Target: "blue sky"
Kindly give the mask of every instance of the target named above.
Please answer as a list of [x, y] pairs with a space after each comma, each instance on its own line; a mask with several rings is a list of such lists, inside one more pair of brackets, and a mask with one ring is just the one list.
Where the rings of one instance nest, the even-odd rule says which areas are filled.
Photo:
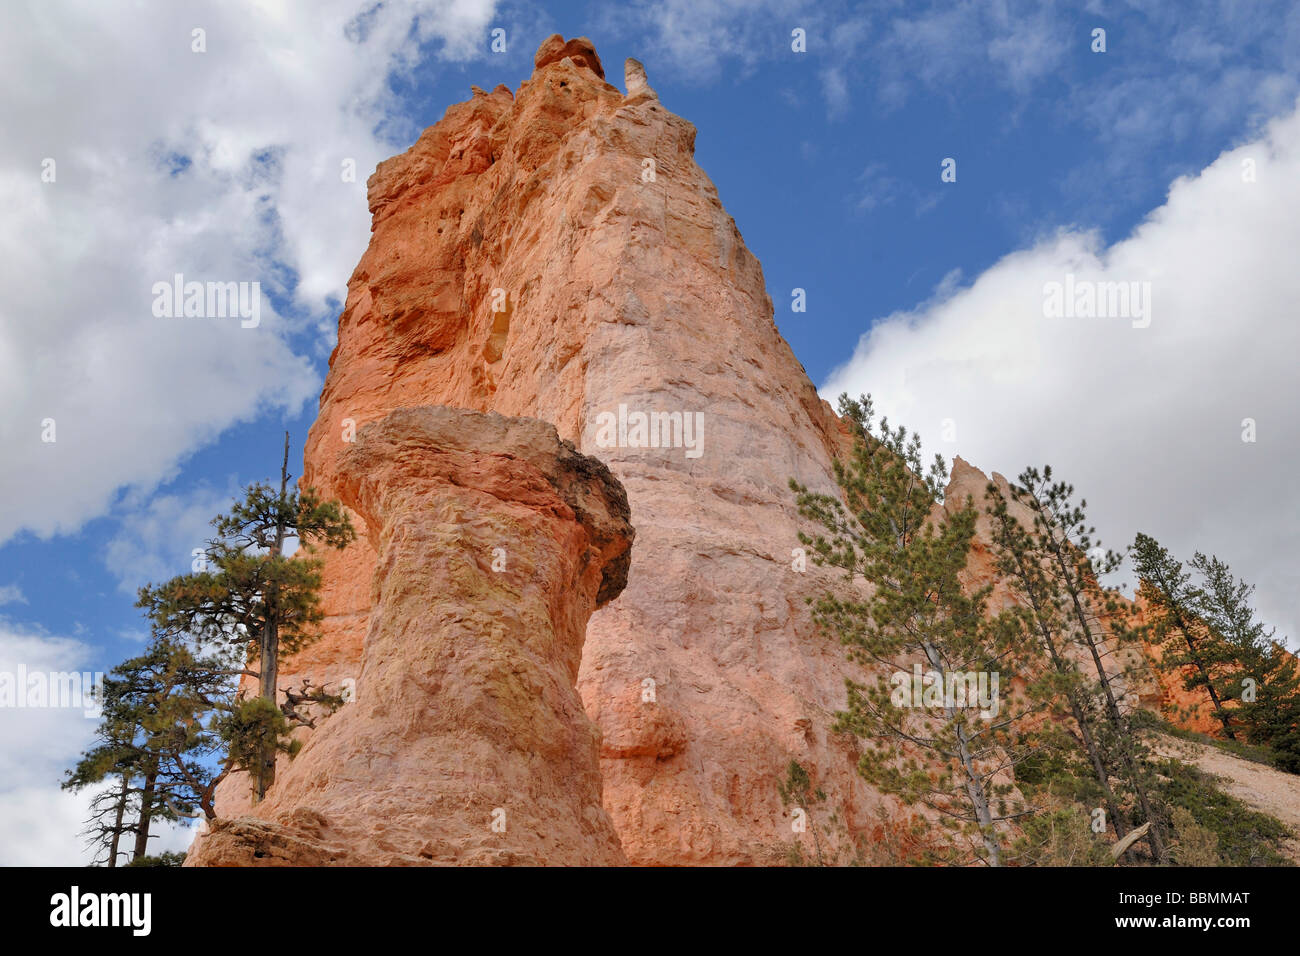
[[[625, 56], [640, 58], [665, 106], [698, 126], [697, 157], [764, 269], [779, 326], [816, 384], [880, 390], [879, 364], [953, 362], [929, 345], [935, 328], [995, 339], [1004, 303], [986, 293], [1017, 261], [1035, 269], [1052, 248], [1163, 275], [1143, 224], [1202, 207], [1208, 236], [1219, 219], [1206, 170], [1231, 149], [1250, 149], [1295, 111], [1300, 61], [1300, 9], [1289, 3], [782, 3], [704, 0], [645, 3], [288, 3], [274, 19], [238, 3], [148, 6], [126, 18], [70, 2], [19, 4], [0, 44], [5, 82], [0, 191], [16, 214], [0, 227], [12, 297], [0, 310], [0, 397], [8, 409], [0, 436], [15, 453], [0, 470], [9, 516], [0, 525], [0, 628], [10, 639], [73, 648], [80, 667], [103, 670], [137, 650], [145, 632], [133, 598], [138, 586], [187, 570], [208, 518], [248, 481], [272, 476], [286, 428], [298, 472], [347, 278], [367, 239], [364, 181], [378, 159], [404, 149], [474, 85], [515, 87], [530, 74], [534, 49], [549, 33], [590, 36], [617, 86]], [[1000, 368], [949, 367], [973, 375], [973, 394], [883, 395], [930, 438], [947, 405], [987, 404], [1014, 442], [974, 418], [970, 441], [936, 449], [1009, 474], [1049, 453], [1074, 464], [1084, 494], [1097, 483], [1119, 546], [1141, 525], [1180, 547], [1215, 550], [1243, 571], [1260, 571], [1262, 603], [1285, 625], [1298, 620], [1284, 544], [1298, 523], [1283, 477], [1294, 470], [1295, 385], [1268, 366], [1293, 341], [1273, 335], [1295, 280], [1268, 266], [1254, 302], [1260, 354], [1216, 366], [1246, 333], [1223, 328], [1240, 317], [1208, 316], [1193, 337], [1205, 355], [1158, 374], [1196, 396], [1211, 386], [1242, 396], [1243, 413], [1225, 397], [1224, 424], [1146, 413], [1136, 435], [1129, 427], [1150, 386], [1105, 364], [1105, 349], [1056, 366], [1050, 381], [1019, 381], [1002, 397]], [[176, 270], [258, 278], [275, 308], [255, 337], [233, 328], [162, 338], [136, 321], [148, 281]], [[1270, 412], [1275, 444], [1200, 486], [1186, 477], [1208, 470], [1188, 449], [1257, 408]], [[1295, 200], [1289, 126], [1259, 160], [1277, 173], [1275, 205]], [[56, 753], [32, 770], [15, 821], [70, 755]], [[1240, 234], [1260, 243], [1259, 260], [1290, 239], [1243, 220]], [[1107, 481], [1137, 458], [1144, 496]], [[58, 410], [59, 445], [35, 442], [46, 409]], [[1017, 419], [1026, 403], [1054, 411], [1054, 428]], [[335, 183], [339, 157], [357, 157], [360, 184]], [[52, 40], [91, 37], [76, 64]], [[37, 179], [45, 156], [60, 160], [58, 184]], [[789, 311], [792, 288], [807, 290], [808, 312]], [[206, 53], [190, 50], [192, 28], [206, 24]], [[492, 28], [506, 29], [507, 52], [489, 52]], [[939, 181], [943, 158], [957, 160], [957, 182]], [[807, 30], [807, 53], [790, 50], [793, 28]], [[1106, 52], [1092, 52], [1094, 28], [1106, 30]], [[1254, 486], [1230, 505], [1210, 496]], [[887, 341], [862, 339], [875, 327], [894, 329]], [[1095, 428], [1075, 429], [1073, 416], [1095, 419]], [[1171, 185], [1188, 183], [1176, 210]], [[1177, 388], [1161, 404], [1180, 407]]]

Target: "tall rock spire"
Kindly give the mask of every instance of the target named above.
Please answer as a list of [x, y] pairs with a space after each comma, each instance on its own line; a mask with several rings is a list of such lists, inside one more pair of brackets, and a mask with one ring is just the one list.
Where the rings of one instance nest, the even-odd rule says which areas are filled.
[[[532, 76], [513, 95], [503, 86], [455, 105], [405, 153], [381, 163], [368, 184], [374, 234], [351, 279], [316, 423], [307, 441], [304, 483], [346, 500], [350, 435], [406, 406], [444, 405], [545, 420], [584, 454], [601, 459], [626, 489], [637, 537], [625, 592], [591, 617], [577, 680], [584, 707], [600, 729], [604, 803], [629, 861], [649, 864], [767, 862], [795, 837], [777, 789], [792, 758], [802, 764], [847, 827], [864, 826], [880, 798], [855, 775], [855, 743], [829, 734], [830, 714], [844, 704], [842, 649], [812, 630], [804, 600], [829, 580], [818, 568], [797, 569], [797, 519], [787, 479], [825, 490], [834, 487], [829, 463], [845, 436], [775, 326], [761, 268], [694, 157], [695, 126], [665, 109], [634, 59], [625, 66], [626, 96], [608, 82], [591, 42], [553, 37], [541, 44]], [[326, 637], [283, 666], [282, 673], [333, 682], [358, 675], [364, 646], [382, 624], [385, 568], [364, 535], [347, 552], [326, 556]], [[222, 815], [241, 812], [242, 795], [227, 787]], [[310, 759], [314, 741], [308, 738], [299, 760]]]

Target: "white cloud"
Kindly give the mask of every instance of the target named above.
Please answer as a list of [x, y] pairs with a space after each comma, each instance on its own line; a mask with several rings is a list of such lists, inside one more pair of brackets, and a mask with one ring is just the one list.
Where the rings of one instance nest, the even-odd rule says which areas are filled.
[[[394, 117], [390, 75], [429, 67], [420, 54], [432, 43], [443, 59], [464, 60], [484, 51], [493, 0], [338, 0], [268, 3], [240, 0], [179, 5], [160, 1], [126, 6], [88, 2], [26, 5], [8, 11], [0, 40], [0, 82], [6, 90], [0, 154], [0, 282], [7, 291], [0, 305], [0, 497], [20, 504], [0, 514], [0, 543], [24, 528], [43, 536], [74, 530], [109, 507], [125, 487], [124, 520], [104, 555], [125, 590], [189, 569], [189, 552], [208, 536], [207, 522], [230, 498], [208, 489], [146, 500], [184, 457], [229, 426], [279, 407], [291, 415], [320, 388], [313, 362], [328, 354], [334, 338], [335, 303], [369, 236], [364, 182], [376, 163], [407, 144], [416, 131]], [[93, 736], [95, 722], [76, 709], [0, 707], [0, 865], [86, 863], [82, 829], [92, 793], [66, 794], [57, 784]], [[237, 320], [154, 318], [152, 285], [179, 272], [191, 280], [260, 281], [263, 290], [261, 327], [241, 330]], [[92, 653], [84, 643], [18, 627], [0, 618], [0, 670], [83, 670]], [[164, 827], [150, 852], [189, 846], [184, 827]], [[0, 604], [24, 600], [16, 583], [0, 586]], [[191, 52], [191, 30], [206, 29], [207, 53]], [[341, 181], [344, 159], [356, 160], [356, 183]], [[41, 442], [45, 418], [55, 419], [55, 443]], [[45, 158], [54, 159], [55, 182], [41, 181]]]
[[[98, 719], [87, 715], [83, 707], [0, 706], [0, 866], [87, 865], [93, 855], [85, 846], [84, 830], [91, 802], [100, 789], [92, 787], [74, 794], [59, 787], [64, 774], [93, 741]], [[0, 671], [10, 682], [22, 675], [46, 675], [54, 672], [90, 674], [91, 648], [82, 642], [20, 627], [0, 617]], [[149, 843], [149, 853], [186, 850], [193, 839], [188, 824], [159, 823], [151, 828], [156, 836]]]
[[1039, 9], [1026, 16], [1021, 10], [1013, 14], [1003, 7], [994, 4], [986, 50], [988, 62], [997, 68], [1002, 81], [1018, 94], [1027, 94], [1041, 81], [1058, 73], [1069, 51], [1070, 42], [1081, 42], [1081, 34], [1074, 34], [1070, 18], [1050, 9]]
[[892, 203], [903, 184], [896, 178], [886, 174], [884, 163], [870, 163], [858, 177], [859, 190], [856, 195], [855, 207], [858, 212], [868, 212], [882, 205], [888, 205]]
[[26, 598], [18, 585], [14, 584], [0, 586], [0, 605], [15, 603], [19, 603], [24, 604], [28, 603]]
[[[327, 355], [334, 337], [334, 305], [369, 236], [364, 179], [396, 146], [381, 135], [394, 105], [389, 74], [416, 68], [422, 44], [440, 45], [443, 57], [463, 60], [485, 50], [493, 0], [229, 2], [142, 3], [127, 7], [90, 2], [28, 5], [9, 11], [0, 38], [0, 84], [5, 88], [5, 135], [0, 142], [0, 286], [0, 444], [5, 450], [0, 497], [23, 504], [0, 515], [0, 543], [24, 527], [42, 536], [71, 531], [105, 510], [122, 487], [150, 488], [173, 472], [180, 460], [230, 426], [278, 407], [293, 415], [319, 389], [313, 361]], [[152, 285], [178, 273], [199, 281], [260, 281], [263, 290], [261, 327], [246, 330], [232, 319], [160, 319], [151, 315]], [[299, 280], [284, 315], [272, 308], [266, 294], [286, 295], [292, 274]], [[191, 52], [192, 29], [206, 30], [206, 53]], [[357, 182], [342, 182], [342, 162], [355, 159]], [[54, 159], [56, 182], [42, 182], [44, 159]], [[55, 420], [55, 443], [41, 441], [46, 418]]]
[[[81, 708], [0, 706], [0, 865], [78, 865], [86, 861], [79, 832], [84, 824], [90, 795], [63, 794], [58, 785], [64, 772], [92, 739], [96, 723]], [[0, 674], [12, 675], [85, 671], [91, 650], [79, 641], [45, 635], [13, 626], [0, 618]]]
[[228, 512], [235, 498], [242, 496], [237, 488], [222, 492], [206, 486], [201, 486], [185, 494], [156, 495], [145, 501], [134, 500], [120, 509], [118, 529], [107, 545], [104, 557], [106, 567], [117, 579], [121, 590], [133, 594], [145, 583], [159, 583], [192, 570], [193, 550], [203, 548], [215, 533], [210, 521], [219, 514]]
[[[1294, 261], [1300, 235], [1300, 111], [1275, 120], [1256, 141], [1226, 152], [1198, 175], [1173, 182], [1166, 201], [1123, 241], [1107, 247], [1092, 233], [1068, 230], [1007, 256], [959, 291], [948, 288], [914, 310], [885, 317], [863, 336], [851, 360], [831, 375], [822, 394], [871, 392], [890, 419], [921, 431], [932, 451], [961, 455], [981, 467], [1014, 476], [1026, 465], [1050, 463], [1089, 500], [1091, 516], [1107, 544], [1122, 547], [1141, 529], [1187, 558], [1197, 549], [1221, 556], [1239, 575], [1257, 583], [1260, 611], [1295, 639], [1300, 621], [1300, 570], [1293, 555], [1300, 528], [1294, 480], [1300, 461], [1300, 389], [1294, 368], [1300, 351], [1300, 324], [1294, 320], [1300, 280]], [[1080, 281], [1150, 282], [1153, 306], [1149, 328], [1135, 328], [1131, 319], [1051, 319], [1044, 317], [1044, 284], [1063, 281], [1067, 272]], [[940, 423], [950, 417], [957, 424], [956, 444], [940, 443]], [[1257, 422], [1258, 442], [1242, 442], [1242, 420]], [[1254, 160], [1257, 182], [1243, 182], [1245, 160]]]
[[851, 99], [847, 81], [842, 68], [832, 66], [824, 69], [821, 73], [823, 94], [827, 103], [828, 115], [832, 118], [839, 118], [848, 113], [851, 103]]
[[[0, 866], [88, 866], [97, 852], [86, 847], [84, 834], [91, 800], [105, 788], [96, 786], [74, 794], [56, 787], [35, 785], [0, 788]], [[186, 852], [193, 841], [192, 824], [156, 821], [151, 826], [148, 854], [157, 855], [164, 851]], [[119, 848], [119, 854], [129, 853], [134, 837], [127, 834]], [[126, 861], [122, 855], [119, 866]]]

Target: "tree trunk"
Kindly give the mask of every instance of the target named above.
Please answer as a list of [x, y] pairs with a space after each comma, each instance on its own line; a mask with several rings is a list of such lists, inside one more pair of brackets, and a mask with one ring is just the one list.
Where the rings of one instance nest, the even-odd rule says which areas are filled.
[[[1103, 799], [1115, 829], [1117, 840], [1122, 840], [1129, 828], [1128, 820], [1115, 798], [1109, 782], [1109, 775], [1091, 730], [1091, 723], [1075, 689], [1071, 688], [1067, 693], [1067, 698], [1072, 715], [1079, 729], [1081, 739], [1103, 794]], [[1053, 667], [1058, 673], [1067, 674], [1072, 670], [1072, 666], [1061, 654], [1047, 622], [1044, 618], [1044, 609], [1032, 584], [1023, 553], [1015, 552], [1013, 556], [1016, 562], [1019, 578], [1033, 609], [1043, 643]]]
[[[965, 789], [974, 810], [984, 846], [988, 854], [988, 865], [996, 867], [1001, 866], [1000, 849], [998, 845], [985, 789], [974, 765], [964, 728], [957, 724], [956, 729], [959, 758], [966, 778]], [[944, 670], [942, 662], [932, 644], [927, 641], [922, 644], [928, 661], [933, 669], [942, 674]], [[955, 720], [956, 712], [954, 707], [946, 706], [945, 715], [949, 721]]]
[[1211, 699], [1217, 716], [1221, 723], [1226, 737], [1231, 740], [1236, 740], [1235, 735], [1229, 725], [1231, 714], [1225, 708], [1214, 687], [1209, 674], [1192, 639], [1191, 632], [1180, 610], [1174, 606], [1172, 597], [1167, 590], [1166, 593], [1171, 604], [1169, 609], [1175, 626], [1182, 632], [1193, 663], [1199, 672]]
[[157, 772], [156, 769], [150, 769], [145, 776], [144, 786], [141, 792], [141, 805], [132, 860], [136, 861], [147, 855], [147, 850]]
[[[263, 633], [259, 645], [261, 661], [259, 681], [260, 685], [260, 696], [275, 705], [277, 698], [276, 688], [278, 667], [278, 633], [274, 622], [268, 618], [264, 625]], [[276, 749], [264, 745], [260, 757], [260, 764], [255, 779], [255, 800], [260, 801], [274, 782], [275, 776]]]
[[[278, 704], [278, 624], [275, 589], [272, 584], [266, 596], [267, 614], [260, 642], [260, 696], [274, 704]], [[277, 752], [275, 746], [263, 748], [256, 784], [255, 797], [259, 802], [275, 780]], [[286, 525], [282, 512], [278, 513], [273, 558], [281, 558], [286, 534]], [[281, 474], [280, 501], [282, 506], [286, 498], [288, 474], [289, 433], [286, 432]]]
[[1087, 613], [1079, 597], [1081, 584], [1070, 573], [1064, 552], [1064, 546], [1052, 538], [1052, 549], [1062, 574], [1062, 580], [1068, 593], [1085, 642], [1092, 658], [1105, 699], [1107, 716], [1112, 726], [1124, 765], [1139, 801], [1144, 818], [1153, 825], [1147, 835], [1153, 854], [1161, 864], [1168, 863], [1168, 855], [1162, 835], [1162, 830], [1141, 780], [1138, 767], [1130, 750], [1128, 727], [1121, 714], [1111, 684], [1111, 679], [1100, 656]]
[[120, 840], [123, 830], [123, 823], [129, 792], [129, 775], [124, 772], [121, 776], [122, 783], [117, 805], [116, 814], [109, 851], [108, 867], [116, 867], [119, 849]]

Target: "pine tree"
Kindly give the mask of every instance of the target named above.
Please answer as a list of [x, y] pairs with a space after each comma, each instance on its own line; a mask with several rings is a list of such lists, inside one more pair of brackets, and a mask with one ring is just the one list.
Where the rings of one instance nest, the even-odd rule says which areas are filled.
[[318, 636], [316, 628], [323, 616], [319, 604], [320, 558], [283, 555], [286, 539], [296, 536], [305, 551], [313, 553], [317, 546], [342, 548], [356, 538], [350, 522], [337, 501], [322, 502], [314, 490], [289, 490], [287, 469], [289, 439], [286, 433], [279, 492], [261, 482], [248, 487], [244, 500], [212, 521], [217, 533], [204, 552], [211, 569], [180, 576], [158, 587], [142, 587], [137, 605], [146, 609], [158, 635], [192, 637], [201, 642], [229, 643], [247, 648], [249, 660], [257, 662], [260, 703], [242, 702], [236, 723], [246, 736], [235, 743], [241, 759], [248, 757], [248, 740], [256, 751], [255, 796], [260, 800], [274, 780], [276, 755], [282, 748], [283, 714], [278, 705], [277, 683], [280, 654], [293, 654]]
[[987, 510], [992, 519], [992, 540], [997, 566], [1012, 590], [1024, 603], [1026, 625], [1047, 665], [1039, 679], [1029, 684], [1029, 692], [1044, 701], [1054, 717], [1068, 722], [1085, 758], [1118, 840], [1130, 830], [1128, 816], [1112, 789], [1107, 762], [1096, 729], [1098, 718], [1088, 683], [1071, 654], [1071, 619], [1066, 610], [1065, 598], [1052, 572], [1054, 566], [1038, 546], [1037, 539], [1011, 514], [1006, 498], [992, 481], [986, 489]]
[[[777, 788], [783, 807], [792, 808], [803, 813], [806, 827], [812, 832], [815, 855], [815, 865], [821, 866], [825, 865], [820, 836], [812, 811], [814, 802], [823, 803], [826, 799], [825, 793], [814, 786], [808, 772], [796, 761], [792, 759], [788, 764], [786, 778], [778, 784]], [[795, 859], [802, 859], [796, 843], [792, 849]]]
[[166, 666], [160, 675], [143, 727], [148, 748], [159, 771], [159, 785], [163, 801], [174, 817], [193, 818], [201, 813], [209, 819], [215, 818], [214, 796], [217, 785], [235, 769], [256, 769], [256, 763], [240, 762], [225, 743], [243, 703], [238, 695], [237, 678], [249, 673], [240, 665], [238, 649], [222, 646], [207, 654], [196, 653], [189, 645], [175, 638], [159, 634], [154, 643], [165, 656]]
[[[847, 509], [838, 496], [814, 493], [791, 479], [801, 515], [816, 521], [830, 536], [800, 534], [800, 540], [814, 549], [814, 562], [844, 569], [847, 580], [864, 579], [874, 590], [864, 601], [828, 593], [813, 603], [813, 621], [846, 646], [849, 660], [876, 669], [875, 684], [863, 684], [846, 677], [847, 708], [837, 715], [835, 730], [851, 732], [867, 742], [858, 772], [878, 788], [929, 808], [968, 845], [973, 858], [993, 867], [1003, 863], [1006, 822], [1022, 810], [1010, 804], [1009, 770], [1019, 756], [1013, 745], [1025, 715], [999, 696], [999, 688], [1008, 692], [1023, 649], [1017, 643], [1019, 629], [985, 615], [989, 587], [967, 592], [961, 581], [975, 532], [976, 511], [970, 501], [933, 513], [941, 501], [948, 471], [939, 456], [927, 470], [921, 459], [920, 438], [881, 419], [877, 433], [870, 396], [855, 401], [844, 395], [839, 410], [855, 433], [855, 447], [847, 464], [836, 459], [833, 470]], [[996, 703], [980, 712], [969, 683], [962, 694], [955, 694], [957, 675], [984, 675]], [[928, 668], [929, 673], [919, 678], [901, 660]]]
[[[1095, 539], [1095, 529], [1087, 524], [1086, 500], [1074, 501], [1074, 487], [1064, 482], [1053, 482], [1050, 465], [1042, 469], [1026, 468], [1010, 488], [1012, 499], [1026, 506], [1033, 516], [1026, 553], [1046, 572], [1048, 590], [1059, 597], [1061, 633], [1070, 644], [1084, 653], [1092, 665], [1088, 683], [1076, 686], [1084, 689], [1083, 716], [1086, 720], [1094, 702], [1102, 718], [1095, 726], [1093, 741], [1106, 774], [1117, 776], [1134, 798], [1139, 819], [1152, 823], [1146, 837], [1157, 862], [1168, 863], [1165, 823], [1155, 802], [1153, 777], [1144, 748], [1123, 708], [1115, 673], [1106, 665], [1113, 647], [1135, 640], [1134, 631], [1123, 622], [1116, 596], [1101, 586], [1098, 578], [1116, 570], [1123, 559], [1113, 551], [1103, 551]], [[1127, 825], [1127, 814], [1111, 812], [1117, 827]], [[1116, 811], [1120, 802], [1112, 791]], [[1094, 566], [1092, 555], [1099, 554]]]
[[1141, 582], [1139, 593], [1150, 609], [1154, 643], [1162, 648], [1161, 669], [1183, 672], [1185, 688], [1190, 691], [1204, 688], [1227, 739], [1235, 739], [1232, 711], [1226, 707], [1220, 690], [1230, 680], [1234, 669], [1234, 650], [1198, 614], [1205, 597], [1177, 560], [1152, 537], [1138, 532], [1133, 547], [1134, 566]]
[[121, 857], [121, 844], [123, 837], [134, 831], [135, 822], [131, 774], [124, 768], [118, 769], [111, 760], [108, 768], [101, 770], [96, 766], [108, 751], [104, 749], [97, 752], [87, 750], [62, 784], [63, 789], [78, 792], [88, 786], [100, 783], [111, 776], [112, 784], [92, 797], [86, 826], [82, 833], [86, 838], [86, 848], [92, 850], [92, 865], [117, 866]]
[[[75, 792], [111, 779], [113, 783], [94, 798], [87, 830], [91, 846], [97, 847], [94, 861], [117, 866], [123, 836], [135, 836], [130, 858], [134, 862], [147, 856], [152, 824], [157, 820], [173, 820], [184, 814], [190, 793], [175, 778], [166, 753], [159, 745], [159, 732], [164, 722], [160, 715], [174, 713], [176, 693], [202, 687], [208, 695], [223, 684], [232, 686], [230, 661], [194, 658], [187, 649], [169, 640], [154, 640], [142, 654], [118, 664], [105, 678], [101, 699], [102, 719], [97, 731], [98, 743], [86, 751], [66, 776], [62, 787]], [[190, 722], [200, 718], [192, 711], [172, 719]]]
[[1221, 699], [1238, 701], [1232, 712], [1232, 723], [1241, 728], [1248, 742], [1273, 748], [1280, 768], [1300, 773], [1300, 670], [1295, 659], [1275, 637], [1275, 631], [1258, 619], [1250, 600], [1255, 587], [1235, 578], [1226, 563], [1197, 551], [1189, 565], [1201, 576], [1195, 603], [1196, 615], [1230, 657], [1230, 663], [1216, 671], [1215, 688]]
[[123, 662], [106, 675], [100, 694], [101, 722], [97, 730], [97, 743], [85, 752], [65, 776], [62, 788], [76, 792], [111, 779], [112, 784], [93, 799], [86, 831], [88, 846], [96, 850], [92, 860], [114, 868], [120, 859], [122, 838], [134, 835], [134, 848], [128, 855], [133, 859], [146, 854], [151, 818], [164, 809], [152, 785], [156, 779], [151, 758], [143, 741], [143, 723], [145, 712], [141, 689], [148, 679], [150, 656], [146, 655]]
[[87, 839], [86, 848], [92, 850], [92, 865], [118, 866], [123, 835], [133, 831], [134, 823], [130, 817], [132, 797], [130, 758], [131, 739], [136, 728], [111, 715], [108, 693], [111, 679], [106, 677], [99, 702], [104, 715], [96, 733], [98, 743], [85, 751], [75, 765], [65, 773], [61, 788], [75, 793], [111, 778], [114, 785], [103, 790], [92, 799], [90, 816], [82, 833]]

